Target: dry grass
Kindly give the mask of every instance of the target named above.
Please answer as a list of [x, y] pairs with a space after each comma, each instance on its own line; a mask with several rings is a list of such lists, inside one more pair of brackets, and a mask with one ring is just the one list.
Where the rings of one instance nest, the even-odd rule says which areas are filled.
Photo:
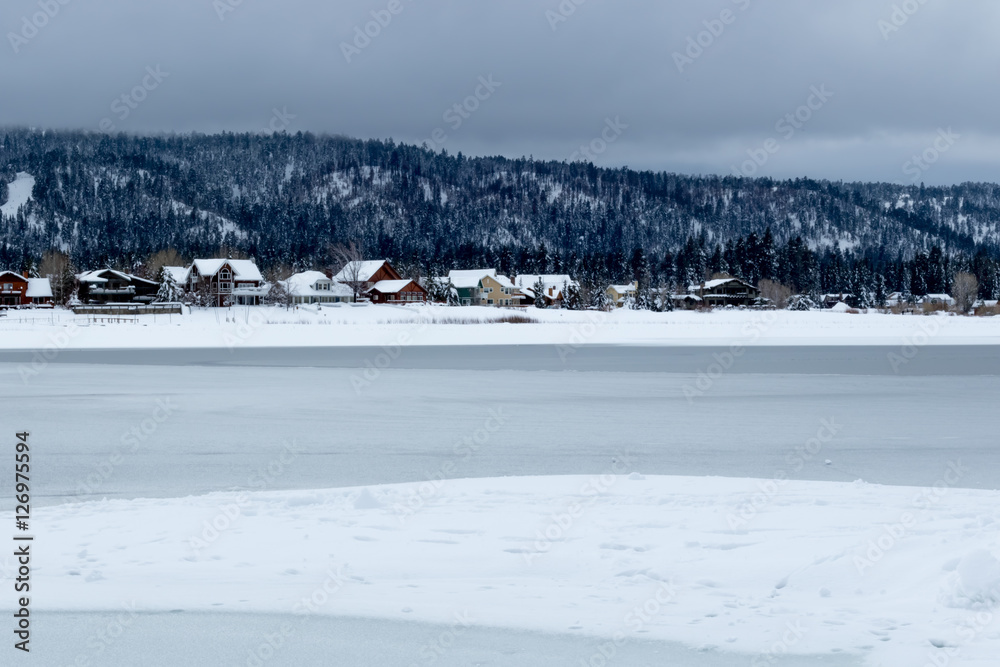
[[431, 319], [429, 323], [436, 324], [450, 324], [465, 325], [488, 324], [533, 324], [538, 323], [538, 320], [522, 314], [506, 314], [498, 317], [457, 317], [453, 316], [445, 317], [436, 317]]
[[949, 304], [945, 303], [933, 303], [925, 302], [922, 306], [923, 310], [925, 314], [940, 312], [946, 312], [950, 310]]
[[987, 317], [1000, 316], [1000, 304], [989, 306], [981, 306], [975, 309], [974, 314], [979, 317]]

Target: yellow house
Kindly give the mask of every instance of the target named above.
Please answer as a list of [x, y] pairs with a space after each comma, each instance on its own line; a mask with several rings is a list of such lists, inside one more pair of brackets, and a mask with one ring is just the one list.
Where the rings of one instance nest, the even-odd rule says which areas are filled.
[[624, 306], [626, 299], [630, 298], [635, 299], [637, 295], [638, 285], [637, 280], [627, 285], [612, 285], [607, 288], [606, 292], [609, 297], [616, 307], [620, 308]]
[[513, 296], [514, 286], [506, 276], [487, 274], [480, 279], [480, 292], [482, 305], [500, 307], [513, 305]]
[[484, 269], [482, 270], [454, 270], [449, 273], [449, 280], [457, 290], [460, 304], [464, 306], [484, 306], [501, 307], [517, 305], [514, 301], [514, 285], [507, 277], [497, 274], [496, 269]]

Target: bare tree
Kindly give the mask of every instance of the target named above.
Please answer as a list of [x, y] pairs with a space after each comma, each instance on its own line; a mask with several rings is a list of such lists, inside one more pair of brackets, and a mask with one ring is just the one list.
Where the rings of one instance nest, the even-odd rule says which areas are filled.
[[75, 289], [75, 269], [69, 256], [57, 250], [50, 250], [44, 254], [38, 272], [41, 277], [48, 278], [53, 292], [53, 300], [60, 305], [65, 305], [72, 295]]
[[355, 243], [351, 242], [348, 246], [340, 245], [330, 246], [328, 251], [339, 281], [351, 289], [353, 293], [353, 301], [357, 302], [366, 285], [366, 276], [362, 276], [363, 253]]
[[147, 259], [142, 268], [143, 276], [148, 279], [157, 279], [160, 275], [162, 267], [167, 266], [184, 266], [185, 262], [178, 252], [172, 248], [159, 251], [153, 254]]
[[759, 281], [758, 288], [760, 289], [762, 297], [769, 300], [776, 308], [783, 309], [787, 306], [793, 292], [789, 287], [774, 281], [763, 279]]
[[952, 284], [952, 296], [955, 300], [956, 309], [963, 314], [968, 313], [972, 308], [978, 296], [979, 286], [977, 278], [970, 273], [960, 272], [954, 276]]

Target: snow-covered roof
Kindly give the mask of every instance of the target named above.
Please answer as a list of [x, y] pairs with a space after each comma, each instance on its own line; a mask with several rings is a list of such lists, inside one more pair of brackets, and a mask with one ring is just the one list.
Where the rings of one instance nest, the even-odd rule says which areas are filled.
[[163, 270], [168, 274], [173, 277], [174, 282], [180, 285], [182, 285], [187, 282], [190, 270], [188, 267], [174, 266], [162, 266]]
[[24, 297], [31, 298], [52, 298], [53, 294], [50, 282], [48, 278], [28, 278], [28, 287]]
[[[283, 283], [289, 293], [294, 296], [344, 296], [349, 297], [353, 296], [353, 291], [347, 286], [332, 280], [321, 271], [305, 271], [291, 276]], [[318, 290], [314, 287], [321, 282], [330, 283], [330, 290]]]
[[612, 285], [608, 288], [620, 294], [625, 294], [629, 292], [636, 291], [637, 287], [635, 283], [624, 285]]
[[496, 278], [496, 269], [477, 269], [475, 270], [453, 270], [449, 272], [448, 276], [452, 283], [457, 288], [476, 288], [485, 276]]
[[707, 290], [711, 290], [731, 282], [735, 282], [747, 287], [752, 288], [753, 286], [737, 278], [723, 278], [706, 281], [704, 284], [693, 284], [688, 287], [689, 291], [695, 292], [703, 289]]
[[369, 282], [374, 275], [386, 264], [386, 260], [351, 261], [333, 278], [339, 282], [351, 282], [355, 280], [362, 282]]
[[508, 288], [514, 288], [515, 286], [511, 280], [507, 277], [502, 275], [494, 275], [493, 278], [497, 282], [503, 287]]
[[194, 259], [194, 265], [197, 269], [199, 274], [203, 276], [214, 276], [227, 264], [232, 267], [235, 280], [259, 281], [264, 281], [258, 268], [254, 262], [250, 260], [236, 259], [226, 259], [214, 258], [212, 259]]
[[547, 287], [556, 287], [560, 288], [564, 285], [573, 285], [577, 283], [569, 275], [563, 274], [543, 274], [539, 275], [520, 275], [516, 277], [515, 282], [516, 286], [521, 287], [531, 287], [540, 280]]
[[383, 294], [391, 294], [399, 292], [412, 283], [412, 280], [403, 279], [401, 280], [385, 280], [377, 283], [368, 291], [376, 291]]
[[936, 300], [940, 301], [949, 302], [953, 301], [953, 297], [948, 294], [937, 293], [935, 294], [928, 294], [923, 297], [922, 296], [922, 300]]
[[102, 277], [102, 274], [112, 274], [123, 280], [131, 282], [138, 281], [156, 284], [156, 282], [145, 279], [129, 274], [110, 269], [104, 269], [100, 270], [92, 271], [81, 273], [76, 276], [79, 282], [93, 284], [100, 284], [108, 282], [107, 278]]
[[20, 274], [16, 272], [8, 270], [0, 272], [0, 279], [2, 279], [6, 276], [11, 276], [16, 279], [20, 281], [25, 281], [26, 279]]

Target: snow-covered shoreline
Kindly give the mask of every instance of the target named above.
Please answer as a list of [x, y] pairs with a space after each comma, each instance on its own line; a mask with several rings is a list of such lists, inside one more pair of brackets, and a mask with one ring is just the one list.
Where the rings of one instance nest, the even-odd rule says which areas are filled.
[[849, 653], [864, 655], [870, 665], [925, 664], [936, 657], [965, 665], [991, 665], [1000, 650], [1000, 625], [991, 611], [1000, 600], [1000, 525], [995, 518], [999, 492], [960, 489], [962, 462], [943, 470], [936, 488], [888, 487], [865, 484], [615, 474], [631, 467], [626, 461], [610, 464], [606, 475], [464, 480], [297, 492], [230, 492], [178, 499], [91, 502], [39, 509], [35, 518], [41, 548], [35, 560], [38, 610], [114, 610], [130, 599], [142, 610], [232, 611], [353, 616], [446, 623], [465, 611], [480, 625], [580, 634], [622, 643], [640, 637], [750, 655]]
[[514, 324], [492, 322], [514, 311], [478, 307], [456, 308], [443, 307], [344, 306], [323, 308], [237, 307], [229, 309], [197, 309], [187, 315], [146, 315], [120, 318], [78, 316], [64, 309], [12, 311], [0, 319], [0, 350], [58, 349], [296, 347], [417, 345], [657, 345], [661, 346], [848, 345], [1000, 345], [1000, 318], [894, 315], [874, 313], [854, 314], [823, 311], [719, 311], [708, 313], [680, 311], [669, 313], [622, 310], [607, 312], [526, 309], [516, 312], [532, 319], [534, 323]]

